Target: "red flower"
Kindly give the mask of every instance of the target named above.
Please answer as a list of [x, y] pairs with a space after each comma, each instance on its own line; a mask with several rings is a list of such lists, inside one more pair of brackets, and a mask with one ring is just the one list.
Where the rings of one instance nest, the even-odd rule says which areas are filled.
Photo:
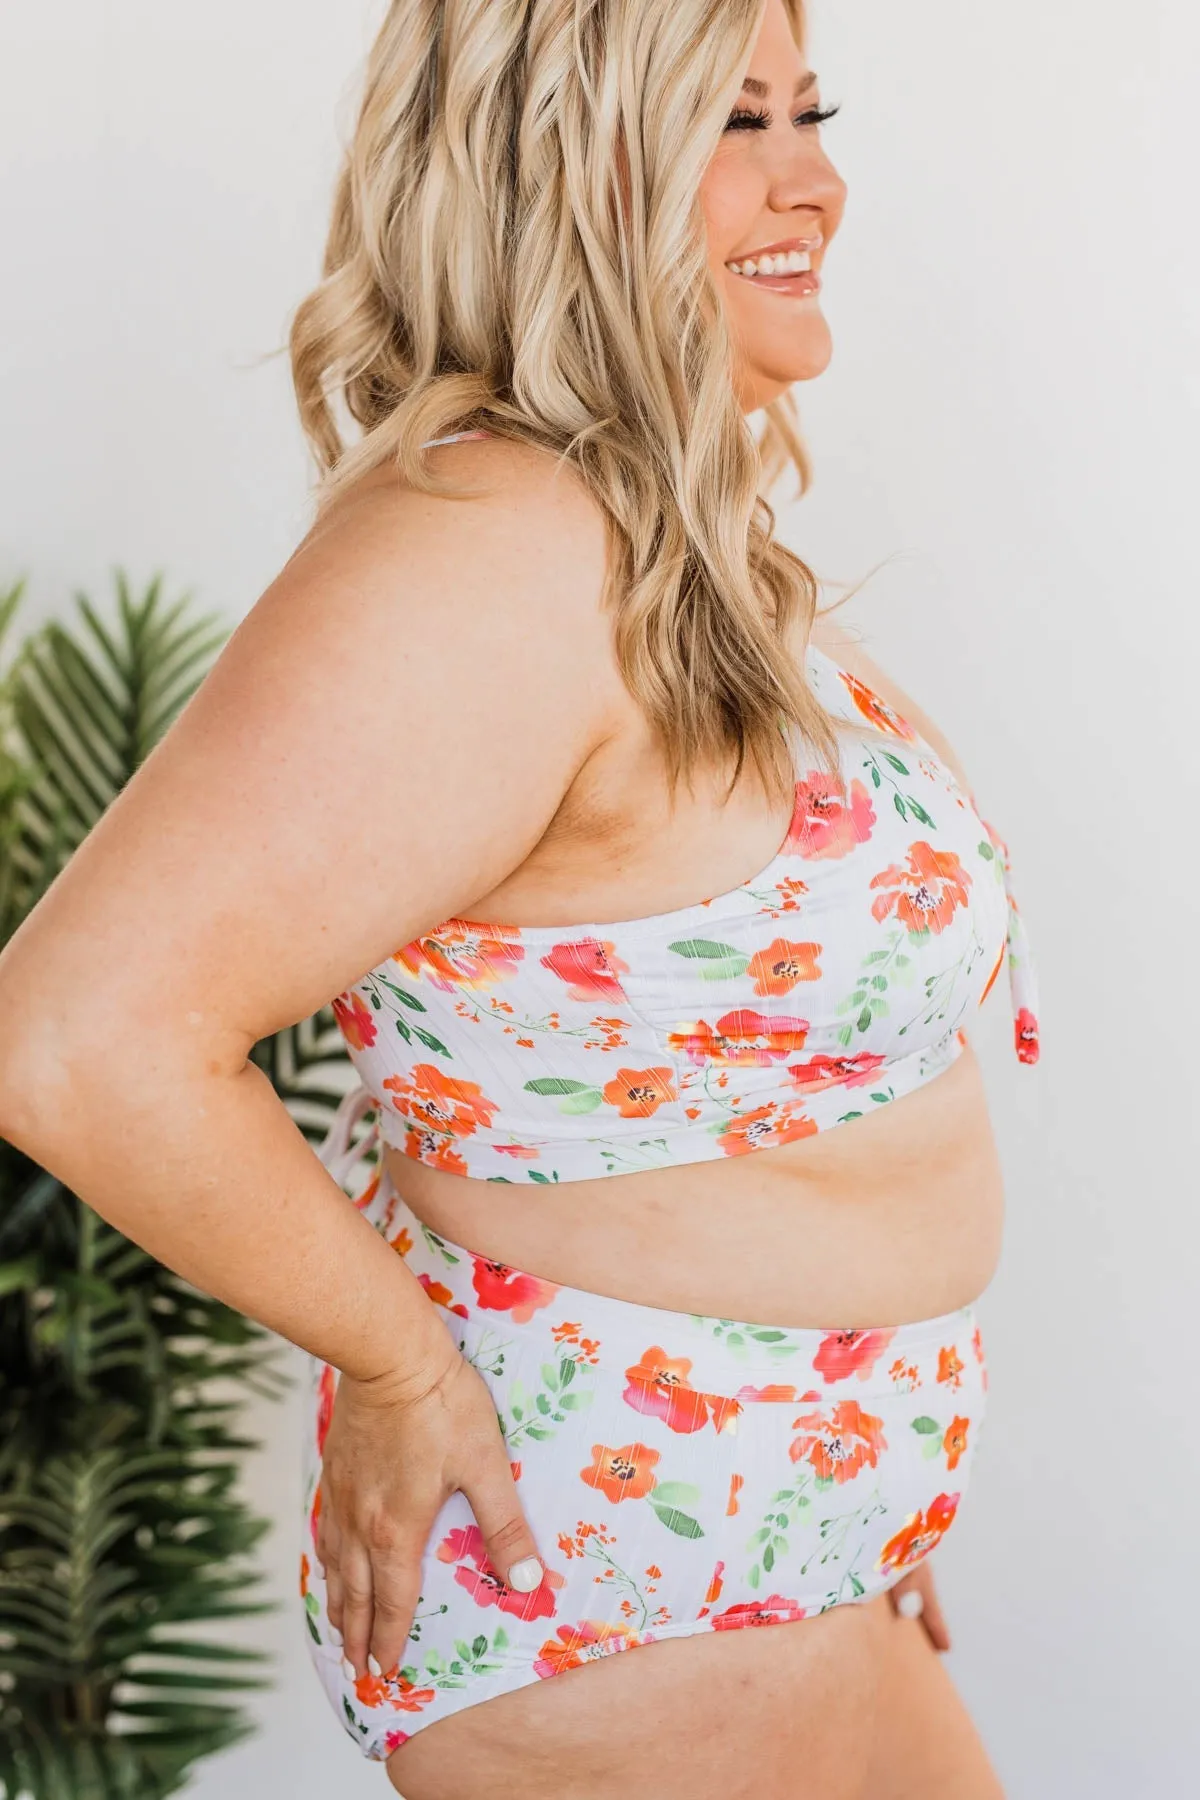
[[882, 890], [871, 906], [872, 915], [880, 922], [893, 913], [911, 936], [939, 934], [951, 924], [958, 908], [967, 906], [971, 878], [954, 852], [936, 850], [926, 841], [910, 844], [906, 866], [891, 865], [871, 879], [870, 888]]
[[862, 1411], [856, 1401], [839, 1401], [833, 1408], [831, 1418], [816, 1412], [804, 1415], [794, 1421], [794, 1427], [804, 1434], [794, 1440], [789, 1451], [791, 1461], [807, 1461], [821, 1478], [843, 1484], [853, 1479], [865, 1465], [877, 1467], [879, 1450], [887, 1448], [882, 1419]]
[[456, 987], [475, 990], [488, 988], [512, 977], [525, 954], [520, 938], [519, 928], [454, 919], [446, 922], [434, 933], [417, 939], [393, 953], [393, 959], [417, 976], [424, 974], [434, 986], [450, 992]]
[[852, 780], [848, 799], [844, 781], [827, 771], [809, 771], [806, 777], [796, 784], [794, 810], [785, 847], [808, 859], [841, 859], [870, 837], [877, 818], [867, 789], [859, 779]]
[[438, 1547], [436, 1554], [440, 1562], [457, 1564], [455, 1579], [481, 1607], [496, 1605], [500, 1610], [525, 1619], [553, 1616], [556, 1607], [555, 1592], [565, 1585], [565, 1577], [546, 1568], [540, 1586], [531, 1593], [520, 1593], [508, 1586], [495, 1571], [487, 1556], [481, 1532], [476, 1525], [451, 1530]]
[[884, 1572], [894, 1567], [912, 1567], [931, 1551], [945, 1534], [954, 1518], [960, 1495], [940, 1494], [923, 1513], [919, 1510], [911, 1514], [904, 1527], [885, 1543], [875, 1567]]
[[895, 1335], [896, 1327], [872, 1330], [833, 1331], [825, 1334], [812, 1365], [827, 1383], [831, 1384], [857, 1373], [861, 1381], [869, 1377], [876, 1361]]
[[325, 1442], [331, 1419], [336, 1390], [336, 1375], [332, 1366], [323, 1363], [318, 1385], [317, 1395], [316, 1444], [318, 1456], [322, 1455]]
[[849, 1056], [815, 1055], [804, 1062], [788, 1065], [788, 1072], [796, 1086], [806, 1093], [834, 1086], [854, 1087], [864, 1085], [873, 1080], [876, 1070], [888, 1060], [881, 1055], [862, 1052]]
[[351, 1049], [361, 1051], [372, 1046], [377, 1038], [377, 1028], [372, 1013], [359, 994], [348, 991], [333, 1000], [332, 1007], [336, 1022], [346, 1042]]
[[681, 1025], [669, 1037], [669, 1049], [687, 1054], [692, 1062], [699, 1065], [707, 1063], [768, 1066], [803, 1048], [809, 1028], [809, 1022], [798, 1018], [767, 1015], [740, 1007], [725, 1014], [713, 1026], [703, 1020]]
[[1028, 1064], [1035, 1064], [1039, 1059], [1039, 1027], [1037, 1018], [1028, 1007], [1021, 1007], [1015, 1019], [1015, 1047], [1019, 1061]]
[[823, 946], [814, 942], [797, 942], [778, 938], [750, 959], [746, 972], [753, 982], [756, 993], [763, 996], [787, 994], [797, 983], [821, 979], [821, 971], [816, 962]]
[[773, 1594], [764, 1600], [734, 1605], [713, 1616], [712, 1627], [717, 1630], [728, 1630], [764, 1626], [779, 1622], [803, 1619], [807, 1612], [796, 1601]]
[[565, 982], [571, 998], [584, 1001], [597, 997], [619, 1000], [626, 998], [618, 977], [628, 971], [628, 965], [616, 957], [613, 943], [592, 939], [583, 939], [578, 941], [556, 944], [548, 955], [541, 958], [541, 964]]
[[530, 1322], [534, 1312], [549, 1304], [559, 1292], [559, 1286], [476, 1255], [473, 1259], [473, 1283], [481, 1308], [511, 1312], [514, 1323], [523, 1324]]

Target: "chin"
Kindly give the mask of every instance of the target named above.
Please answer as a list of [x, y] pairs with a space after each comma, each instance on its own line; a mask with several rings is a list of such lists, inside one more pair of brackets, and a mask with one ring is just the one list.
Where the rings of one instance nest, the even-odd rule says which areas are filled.
[[750, 353], [747, 359], [751, 373], [751, 384], [762, 396], [756, 404], [763, 405], [795, 383], [814, 379], [824, 373], [832, 360], [833, 348], [832, 337], [825, 320], [813, 321], [811, 329], [789, 341], [761, 346], [758, 354]]

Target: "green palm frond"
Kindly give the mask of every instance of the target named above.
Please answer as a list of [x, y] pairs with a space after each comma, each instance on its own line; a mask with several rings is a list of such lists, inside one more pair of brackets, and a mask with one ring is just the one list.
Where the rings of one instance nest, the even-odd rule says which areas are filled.
[[[0, 1138], [0, 1800], [157, 1800], [180, 1790], [197, 1760], [238, 1741], [251, 1729], [238, 1697], [264, 1682], [261, 1653], [216, 1641], [203, 1628], [263, 1612], [256, 1552], [267, 1527], [238, 1495], [239, 1465], [252, 1448], [239, 1425], [248, 1392], [274, 1397], [282, 1389], [273, 1343], [260, 1327], [190, 1286], [92, 1212], [55, 1178]], [[137, 598], [119, 576], [112, 618], [78, 595], [72, 625], [46, 624], [21, 646], [0, 682], [0, 946], [16, 929], [200, 684], [226, 634], [212, 615], [194, 616], [187, 598], [167, 602], [159, 579]], [[323, 1135], [352, 1075], [332, 1012], [328, 1008], [256, 1045], [254, 1056], [311, 1142]], [[20, 587], [0, 596], [0, 650], [19, 604]]]

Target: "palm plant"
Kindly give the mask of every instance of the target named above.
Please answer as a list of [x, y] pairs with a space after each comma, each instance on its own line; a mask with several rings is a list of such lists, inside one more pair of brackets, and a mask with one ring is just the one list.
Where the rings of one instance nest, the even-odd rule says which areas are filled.
[[[252, 1727], [238, 1696], [265, 1683], [262, 1654], [195, 1629], [265, 1611], [255, 1553], [269, 1524], [253, 1515], [236, 1490], [241, 1459], [254, 1446], [239, 1425], [248, 1394], [276, 1395], [282, 1384], [269, 1334], [165, 1269], [9, 1143], [0, 1139], [0, 1800], [155, 1800], [179, 1790], [197, 1760], [241, 1739]], [[72, 629], [52, 621], [25, 640], [0, 686], [0, 944], [6, 942], [198, 686], [226, 635], [215, 615], [196, 615], [187, 596], [168, 604], [160, 580], [137, 598], [118, 577], [115, 616], [107, 620], [81, 595]], [[323, 1136], [349, 1074], [331, 1010], [257, 1045], [255, 1054], [310, 1140]], [[0, 647], [20, 603], [17, 587], [0, 598]]]

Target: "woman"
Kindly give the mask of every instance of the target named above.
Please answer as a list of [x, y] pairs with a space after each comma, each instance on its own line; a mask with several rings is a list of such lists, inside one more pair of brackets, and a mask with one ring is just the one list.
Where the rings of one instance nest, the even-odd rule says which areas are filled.
[[[963, 1028], [1009, 958], [1019, 1055], [1036, 1058], [1036, 1004], [1002, 841], [977, 814], [956, 756], [924, 714], [816, 609], [810, 572], [776, 541], [749, 414], [766, 413], [765, 465], [805, 464], [784, 395], [829, 360], [819, 276], [845, 196], [821, 145], [818, 85], [803, 56], [800, 0], [395, 0], [376, 45], [320, 287], [298, 313], [292, 346], [303, 418], [328, 476], [317, 523], [175, 725], [7, 949], [0, 966], [4, 1132], [166, 1263], [312, 1353], [314, 1407], [301, 1584], [315, 1663], [342, 1724], [410, 1800], [492, 1794], [984, 1800], [1001, 1789], [936, 1652], [948, 1646], [928, 1558], [960, 1507], [978, 1445], [987, 1369], [973, 1307], [998, 1261], [1003, 1196], [979, 1069]], [[363, 1083], [344, 1105], [321, 1166], [248, 1056], [253, 1043], [331, 998]], [[355, 1206], [340, 1185], [377, 1138], [380, 1162]], [[89, 1025], [104, 1014], [106, 1057], [95, 1058]]]

